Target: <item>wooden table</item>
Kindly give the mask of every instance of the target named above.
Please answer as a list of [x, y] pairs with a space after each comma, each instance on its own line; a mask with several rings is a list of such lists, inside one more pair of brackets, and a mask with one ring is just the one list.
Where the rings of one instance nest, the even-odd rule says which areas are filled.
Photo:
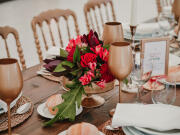
[[[38, 115], [37, 110], [37, 106], [47, 100], [48, 97], [54, 94], [59, 93], [64, 93], [59, 83], [54, 82], [46, 79], [40, 76], [37, 76], [36, 72], [40, 67], [40, 65], [38, 65], [28, 69], [23, 72], [24, 81], [23, 94], [24, 95], [30, 98], [34, 104], [34, 111], [31, 117], [25, 121], [25, 122], [18, 126], [12, 129], [14, 133], [18, 133], [21, 135], [56, 135], [60, 132], [66, 129], [71, 125], [75, 123], [81, 122], [83, 121], [91, 123], [97, 126], [99, 126], [106, 121], [110, 119], [109, 113], [109, 109], [110, 110], [115, 107], [118, 101], [118, 87], [117, 87], [110, 91], [105, 93], [100, 94], [101, 96], [105, 98], [106, 101], [104, 105], [100, 107], [96, 108], [88, 109], [84, 109], [82, 113], [78, 116], [77, 116], [75, 121], [74, 122], [64, 121], [57, 122], [51, 127], [47, 127], [45, 128], [42, 126], [43, 122], [47, 121], [49, 119], [46, 119]], [[129, 102], [133, 100], [137, 94], [133, 94], [122, 92], [122, 101], [125, 102]], [[142, 98], [145, 102], [150, 103], [151, 103], [150, 93], [149, 93], [142, 97]], [[178, 88], [177, 91], [177, 96], [176, 105], [180, 105], [180, 88]], [[5, 131], [1, 134], [6, 133]]]

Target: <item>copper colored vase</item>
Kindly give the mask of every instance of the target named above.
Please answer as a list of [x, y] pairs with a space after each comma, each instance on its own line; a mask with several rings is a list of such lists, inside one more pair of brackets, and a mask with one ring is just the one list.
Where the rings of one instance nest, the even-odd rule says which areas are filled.
[[123, 25], [119, 22], [108, 22], [104, 24], [103, 36], [102, 37], [104, 44], [110, 44], [114, 42], [116, 42], [123, 41], [124, 39], [123, 31], [122, 26]]

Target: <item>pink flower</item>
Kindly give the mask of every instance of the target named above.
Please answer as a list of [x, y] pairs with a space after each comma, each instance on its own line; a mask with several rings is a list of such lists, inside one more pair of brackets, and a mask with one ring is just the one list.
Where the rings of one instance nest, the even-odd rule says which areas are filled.
[[97, 55], [102, 52], [103, 52], [103, 47], [100, 46], [102, 45], [99, 45], [95, 47], [95, 52]]
[[107, 49], [104, 49], [104, 51], [101, 51], [100, 54], [99, 54], [101, 59], [107, 62], [108, 60], [109, 53]]
[[99, 87], [104, 88], [105, 86], [105, 82], [106, 81], [102, 80], [96, 83]]
[[72, 40], [70, 40], [67, 47], [66, 46], [66, 51], [69, 52], [73, 49], [72, 48], [76, 46], [75, 41], [73, 38]]
[[77, 45], [82, 44], [81, 40], [81, 36], [77, 36], [76, 40], [75, 41], [75, 45]]
[[91, 79], [92, 79], [90, 75], [85, 74], [85, 75], [79, 78], [79, 81], [83, 84], [81, 85], [86, 85], [90, 83]]
[[93, 72], [92, 71], [88, 71], [87, 74], [89, 76], [94, 78], [95, 76]]
[[96, 67], [96, 63], [94, 62], [89, 62], [88, 65], [91, 70], [94, 71]]

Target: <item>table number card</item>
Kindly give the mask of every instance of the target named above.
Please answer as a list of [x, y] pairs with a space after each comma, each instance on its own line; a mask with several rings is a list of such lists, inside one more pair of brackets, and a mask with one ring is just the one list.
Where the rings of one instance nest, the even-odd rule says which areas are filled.
[[153, 69], [152, 76], [162, 75], [166, 75], [168, 74], [168, 70], [169, 52], [169, 38], [153, 38], [149, 39], [143, 39], [141, 43], [141, 57], [145, 57], [144, 58], [142, 69], [142, 74], [149, 72], [152, 68], [152, 65], [150, 65], [151, 61], [153, 61]]

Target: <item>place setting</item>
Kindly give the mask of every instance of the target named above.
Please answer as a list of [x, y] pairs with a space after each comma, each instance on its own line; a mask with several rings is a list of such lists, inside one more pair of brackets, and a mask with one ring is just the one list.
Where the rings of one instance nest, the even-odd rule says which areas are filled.
[[[21, 71], [18, 63], [16, 59], [10, 58], [3, 58], [5, 59], [0, 59], [0, 94], [0, 132], [4, 131], [8, 129], [8, 134], [11, 134], [11, 128], [16, 126], [20, 124], [30, 117], [32, 115], [33, 111], [33, 104], [31, 100], [28, 97], [24, 96], [21, 90], [23, 86], [23, 80]], [[16, 78], [15, 80], [13, 79]]]

